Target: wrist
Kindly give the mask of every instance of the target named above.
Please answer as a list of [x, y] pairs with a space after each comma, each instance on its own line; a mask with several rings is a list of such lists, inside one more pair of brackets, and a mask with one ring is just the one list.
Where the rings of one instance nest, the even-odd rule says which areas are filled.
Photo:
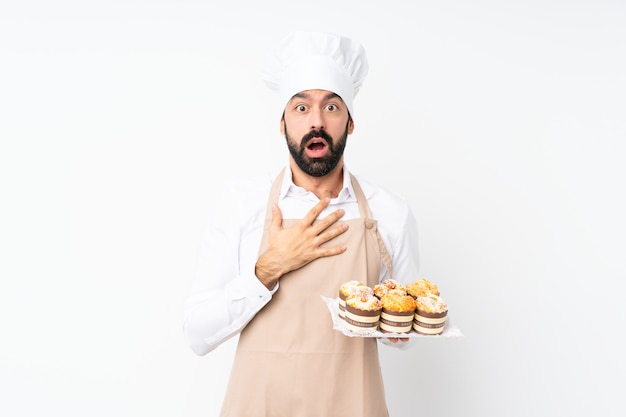
[[276, 285], [283, 273], [278, 265], [273, 265], [269, 262], [267, 262], [265, 257], [260, 257], [255, 266], [255, 274], [257, 278], [267, 289], [271, 291]]

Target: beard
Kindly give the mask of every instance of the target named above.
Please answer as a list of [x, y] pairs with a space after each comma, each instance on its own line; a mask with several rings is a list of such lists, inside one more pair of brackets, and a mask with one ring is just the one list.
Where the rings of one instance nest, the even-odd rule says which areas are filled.
[[[327, 175], [335, 169], [341, 159], [344, 152], [347, 141], [348, 131], [348, 123], [342, 136], [335, 142], [331, 136], [324, 130], [313, 130], [304, 135], [299, 145], [289, 135], [285, 123], [285, 137], [291, 155], [299, 168], [308, 175], [315, 177], [322, 177]], [[321, 138], [326, 141], [329, 148], [327, 154], [320, 158], [311, 158], [306, 154], [305, 150], [309, 142], [315, 138]]]

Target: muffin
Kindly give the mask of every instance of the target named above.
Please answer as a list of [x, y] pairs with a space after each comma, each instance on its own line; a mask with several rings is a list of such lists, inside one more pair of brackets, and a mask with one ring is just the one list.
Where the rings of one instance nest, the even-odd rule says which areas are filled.
[[356, 295], [373, 295], [373, 289], [356, 280], [351, 280], [341, 285], [339, 289], [338, 306], [338, 317], [343, 319], [345, 315], [345, 300], [351, 296]]
[[375, 296], [381, 299], [383, 295], [390, 293], [400, 295], [406, 295], [406, 291], [404, 286], [399, 282], [392, 279], [385, 279], [382, 283], [378, 284], [373, 288]]
[[379, 321], [382, 309], [382, 303], [375, 295], [362, 294], [360, 295], [354, 295], [346, 299], [345, 314], [344, 318], [345, 322], [345, 326], [348, 330], [359, 333], [366, 333], [378, 330]]
[[406, 285], [406, 290], [407, 294], [415, 298], [420, 297], [424, 297], [432, 294], [437, 296], [441, 295], [437, 286], [427, 279], [421, 278]]
[[416, 308], [416, 303], [414, 298], [408, 295], [401, 295], [392, 293], [384, 294], [381, 300], [382, 308], [379, 326], [382, 333], [410, 333], [414, 320], [414, 316]]
[[443, 332], [447, 319], [448, 307], [445, 301], [438, 295], [431, 294], [423, 297], [418, 297], [415, 299], [416, 307], [413, 324], [413, 329], [418, 333], [428, 335], [435, 335], [440, 334]]

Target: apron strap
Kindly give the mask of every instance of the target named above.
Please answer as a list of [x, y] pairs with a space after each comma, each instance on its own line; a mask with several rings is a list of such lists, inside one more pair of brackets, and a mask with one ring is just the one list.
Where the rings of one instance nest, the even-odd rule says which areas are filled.
[[355, 193], [355, 197], [357, 200], [358, 205], [361, 217], [367, 219], [372, 219], [371, 213], [364, 194], [360, 185], [354, 176], [350, 173], [350, 177], [353, 189]]
[[272, 215], [272, 205], [278, 202], [278, 198], [280, 194], [280, 188], [281, 188], [285, 170], [284, 167], [277, 176], [272, 185], [268, 199], [265, 218], [266, 220], [271, 221]]
[[[358, 204], [361, 216], [366, 219], [373, 219], [370, 210], [369, 205], [360, 185], [354, 176], [350, 174], [352, 184]], [[391, 257], [381, 236], [377, 228], [376, 231], [376, 235], [380, 252], [381, 260], [388, 272], [389, 278], [393, 278], [393, 266]]]

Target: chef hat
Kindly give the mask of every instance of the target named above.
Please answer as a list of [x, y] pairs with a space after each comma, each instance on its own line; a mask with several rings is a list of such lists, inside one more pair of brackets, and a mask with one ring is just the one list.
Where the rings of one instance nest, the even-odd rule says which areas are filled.
[[305, 90], [318, 89], [331, 91], [340, 96], [347, 106], [351, 116], [354, 116], [353, 105], [353, 100], [367, 75], [369, 67], [364, 48], [356, 41], [337, 34], [316, 32], [297, 31], [288, 35], [278, 43], [269, 55], [262, 73], [262, 78], [266, 85], [272, 90], [278, 91], [282, 104], [286, 105], [295, 94]]

